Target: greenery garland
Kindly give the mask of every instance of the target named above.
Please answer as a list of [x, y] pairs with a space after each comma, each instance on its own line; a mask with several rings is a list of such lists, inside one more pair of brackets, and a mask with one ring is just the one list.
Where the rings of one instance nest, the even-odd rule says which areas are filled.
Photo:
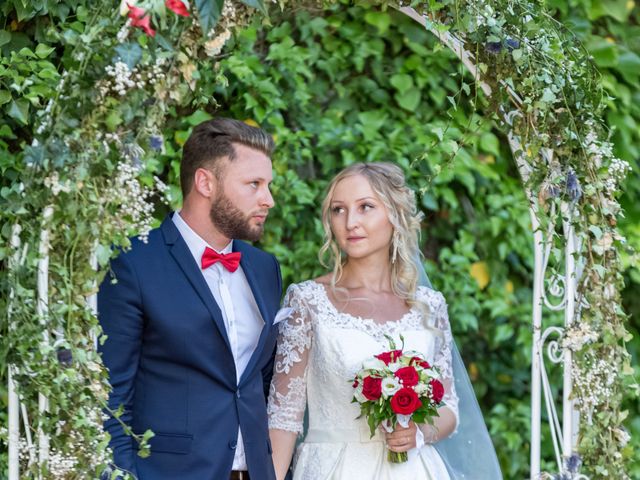
[[[153, 195], [171, 196], [174, 192], [141, 170], [164, 148], [160, 133], [166, 112], [187, 103], [205, 105], [215, 100], [215, 92], [199, 90], [199, 81], [206, 77], [226, 82], [214, 67], [227, 40], [265, 5], [259, 0], [246, 0], [241, 3], [196, 0], [189, 11], [181, 1], [150, 0], [136, 3], [97, 2], [90, 10], [83, 7], [44, 35], [65, 45], [62, 73], [46, 60], [53, 50], [43, 41], [34, 52], [20, 49], [3, 68], [19, 75], [21, 66], [32, 61], [41, 73], [28, 82], [19, 83], [23, 97], [11, 101], [10, 115], [25, 124], [29, 110], [46, 98], [52, 99], [40, 109], [32, 143], [8, 174], [14, 179], [4, 197], [3, 226], [16, 225], [21, 247], [7, 250], [7, 257], [15, 260], [13, 268], [2, 270], [7, 321], [2, 327], [7, 363], [15, 366], [14, 377], [33, 429], [39, 428], [51, 435], [51, 458], [44, 468], [55, 478], [86, 478], [100, 474], [110, 455], [100, 424], [108, 389], [107, 375], [93, 347], [101, 332], [88, 302], [103, 275], [114, 245], [128, 247], [128, 234], [144, 234], [150, 229]], [[580, 453], [587, 474], [595, 478], [627, 478], [625, 463], [631, 454], [622, 424], [626, 414], [621, 408], [624, 390], [634, 384], [625, 341], [629, 341], [619, 295], [622, 284], [619, 250], [626, 247], [615, 225], [621, 210], [616, 200], [617, 187], [629, 166], [613, 156], [609, 135], [601, 119], [606, 97], [588, 55], [568, 31], [544, 13], [543, 2], [521, 0], [459, 0], [411, 4], [438, 29], [451, 32], [475, 55], [479, 81], [491, 86], [490, 109], [499, 121], [515, 105], [520, 112], [510, 127], [522, 142], [522, 155], [533, 171], [524, 187], [538, 199], [541, 223], [556, 223], [553, 206], [567, 201], [577, 212], [571, 219], [582, 246], [577, 260], [583, 268], [579, 291], [584, 306], [574, 328], [564, 334], [563, 345], [575, 352], [574, 384], [581, 415]], [[48, 308], [44, 316], [37, 315], [37, 269], [42, 230], [48, 231], [49, 277]], [[38, 392], [50, 399], [48, 414], [36, 416]], [[25, 444], [25, 464], [34, 475], [38, 467]], [[380, 1], [380, 8], [401, 7], [399, 3]], [[554, 151], [553, 161], [546, 162], [541, 152]], [[297, 3], [281, 1], [280, 8], [298, 7]], [[94, 258], [102, 268], [97, 272], [89, 259]], [[322, 5], [303, 4], [303, 8], [318, 8]]]

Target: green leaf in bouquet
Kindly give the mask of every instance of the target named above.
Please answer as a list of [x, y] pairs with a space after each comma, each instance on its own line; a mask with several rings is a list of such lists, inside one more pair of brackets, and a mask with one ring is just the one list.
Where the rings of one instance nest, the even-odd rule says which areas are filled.
[[384, 334], [385, 338], [387, 338], [391, 350], [395, 350], [396, 349], [396, 345], [394, 340], [390, 335], [386, 334]]
[[367, 417], [367, 422], [369, 426], [371, 434], [372, 439], [375, 434], [378, 422], [376, 422], [376, 418], [372, 415], [371, 415]]
[[412, 415], [412, 419], [416, 424], [420, 424], [425, 423], [426, 418], [427, 416], [427, 412], [426, 410], [421, 408], [421, 409], [416, 410]]

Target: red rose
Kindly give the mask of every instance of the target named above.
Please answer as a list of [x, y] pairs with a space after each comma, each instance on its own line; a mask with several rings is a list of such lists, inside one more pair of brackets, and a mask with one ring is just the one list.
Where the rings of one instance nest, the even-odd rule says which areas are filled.
[[150, 24], [150, 17], [144, 9], [133, 6], [127, 4], [129, 11], [128, 16], [131, 21], [131, 26], [135, 27], [139, 27], [148, 35], [154, 37], [156, 32], [153, 29]]
[[189, 13], [184, 3], [180, 0], [166, 0], [165, 3], [166, 7], [168, 8], [176, 14], [182, 16], [188, 17]]
[[439, 404], [444, 396], [444, 388], [442, 384], [439, 380], [434, 379], [430, 381], [431, 391], [431, 396], [435, 403]]
[[387, 365], [402, 355], [402, 350], [394, 350], [392, 351], [384, 352], [380, 354], [375, 356], [377, 358], [381, 360]]
[[355, 388], [359, 385], [359, 380], [356, 378], [353, 383], [352, 387]]
[[393, 411], [397, 414], [410, 415], [423, 405], [422, 404], [417, 394], [412, 388], [404, 387], [397, 391], [391, 399], [390, 404]]
[[369, 400], [373, 401], [379, 399], [381, 395], [382, 391], [381, 383], [382, 379], [368, 376], [363, 379], [363, 395]]
[[419, 380], [419, 376], [416, 370], [413, 366], [407, 366], [399, 369], [395, 372], [395, 375], [400, 381], [404, 387], [412, 387], [418, 384]]
[[430, 364], [426, 361], [419, 357], [413, 356], [409, 364], [415, 364], [420, 366], [425, 369], [427, 369], [431, 368]]

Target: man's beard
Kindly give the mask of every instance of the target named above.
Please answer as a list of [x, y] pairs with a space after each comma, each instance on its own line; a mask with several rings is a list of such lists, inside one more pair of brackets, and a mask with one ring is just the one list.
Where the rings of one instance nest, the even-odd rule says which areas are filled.
[[258, 241], [261, 237], [264, 229], [264, 225], [252, 226], [250, 223], [251, 215], [245, 216], [222, 191], [216, 197], [210, 211], [210, 218], [217, 229], [228, 238], [233, 239], [241, 239], [251, 241]]

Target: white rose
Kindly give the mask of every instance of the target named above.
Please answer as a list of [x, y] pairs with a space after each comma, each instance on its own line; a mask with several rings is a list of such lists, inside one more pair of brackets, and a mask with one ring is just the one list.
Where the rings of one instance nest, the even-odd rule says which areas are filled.
[[391, 362], [393, 363], [389, 363], [388, 367], [390, 371], [391, 371], [395, 373], [398, 369], [404, 367], [402, 366], [405, 366], [398, 362]]
[[370, 358], [372, 359], [368, 359], [363, 362], [363, 369], [370, 370], [379, 371], [383, 370], [386, 366], [384, 362], [376, 358]]
[[382, 381], [382, 392], [385, 397], [389, 397], [396, 393], [401, 387], [399, 380], [395, 377], [385, 377]]
[[359, 403], [363, 403], [368, 401], [368, 400], [363, 394], [363, 390], [362, 385], [360, 385], [355, 389], [354, 396]]
[[414, 387], [414, 389], [417, 395], [420, 396], [424, 396], [428, 391], [428, 385], [427, 385], [423, 383], [420, 383]]

